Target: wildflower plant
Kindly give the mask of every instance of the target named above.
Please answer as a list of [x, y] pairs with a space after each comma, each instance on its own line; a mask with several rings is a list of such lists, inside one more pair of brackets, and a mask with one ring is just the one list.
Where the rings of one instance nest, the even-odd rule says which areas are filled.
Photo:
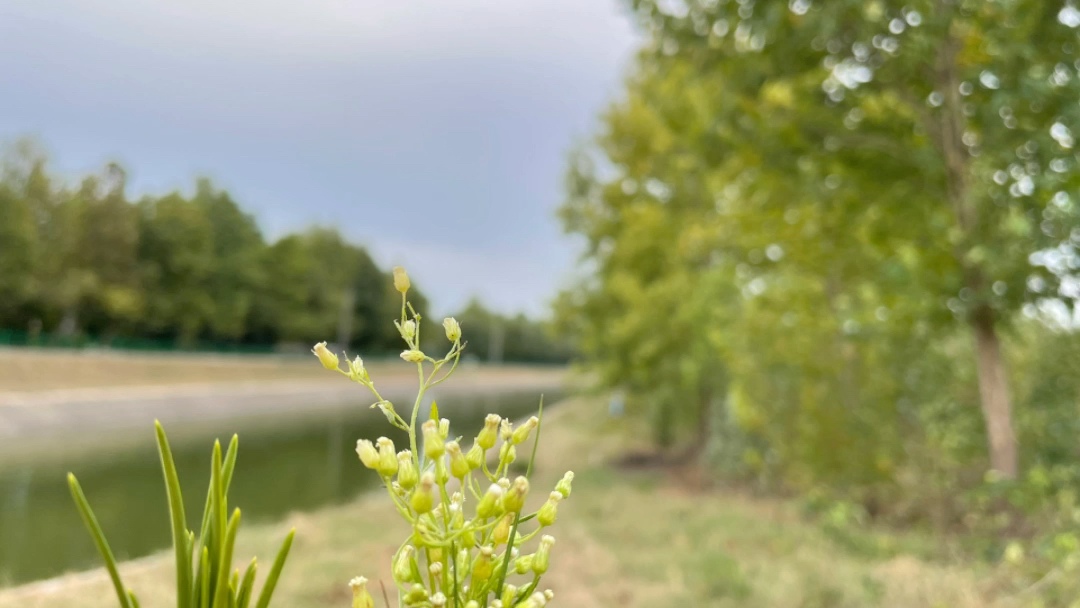
[[[542, 577], [548, 570], [555, 539], [545, 531], [556, 522], [559, 502], [570, 495], [573, 473], [568, 471], [536, 512], [522, 512], [531, 489], [529, 479], [539, 440], [543, 402], [537, 414], [519, 425], [491, 413], [466, 450], [462, 437], [450, 438], [450, 421], [440, 417], [437, 405], [432, 402], [430, 418], [418, 424], [418, 416], [427, 391], [451, 377], [465, 348], [459, 323], [451, 317], [442, 322], [450, 346], [445, 355], [437, 359], [420, 350], [420, 318], [408, 301], [409, 279], [403, 268], [394, 268], [394, 286], [402, 295], [401, 316], [394, 322], [407, 347], [399, 357], [416, 366], [420, 386], [407, 421], [379, 394], [360, 357], [346, 361], [345, 370], [324, 342], [316, 345], [312, 351], [327, 369], [335, 370], [370, 390], [377, 401], [371, 407], [380, 409], [391, 423], [408, 434], [409, 447], [397, 453], [392, 439], [359, 440], [356, 449], [362, 464], [379, 474], [398, 513], [411, 525], [411, 532], [392, 557], [391, 570], [398, 597], [399, 608], [541, 608], [550, 602], [554, 593], [538, 588]], [[353, 608], [373, 608], [374, 600], [363, 576], [352, 579]], [[518, 459], [518, 449], [535, 433], [525, 475], [511, 478], [510, 467]]]
[[[177, 608], [248, 608], [254, 598], [254, 608], [267, 608], [291, 547], [295, 528], [286, 536], [258, 595], [253, 595], [258, 561], [253, 557], [243, 574], [232, 568], [234, 545], [240, 522], [240, 509], [236, 509], [229, 515], [227, 497], [237, 458], [238, 438], [235, 434], [223, 456], [220, 442], [215, 441], [211, 462], [211, 475], [199, 536], [188, 529], [178, 475], [167, 437], [161, 423], [155, 422], [156, 434], [169, 507], [175, 556]], [[140, 604], [134, 592], [123, 583], [111, 548], [74, 474], [68, 473], [68, 483], [76, 506], [105, 564], [121, 608], [139, 608]]]

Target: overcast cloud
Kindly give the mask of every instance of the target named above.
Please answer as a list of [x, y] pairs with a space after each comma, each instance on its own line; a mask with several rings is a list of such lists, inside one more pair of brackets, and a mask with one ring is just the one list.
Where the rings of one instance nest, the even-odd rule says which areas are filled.
[[567, 149], [595, 131], [597, 116], [617, 92], [636, 39], [618, 0], [0, 0], [0, 139], [29, 134], [41, 139], [65, 175], [94, 170], [109, 160], [120, 160], [129, 168], [135, 193], [189, 188], [195, 174], [210, 175], [256, 215], [269, 238], [312, 224], [334, 225], [385, 263], [405, 264], [442, 313], [453, 310], [475, 294], [502, 310], [540, 313], [573, 266], [573, 245], [561, 233], [553, 211], [559, 203]]

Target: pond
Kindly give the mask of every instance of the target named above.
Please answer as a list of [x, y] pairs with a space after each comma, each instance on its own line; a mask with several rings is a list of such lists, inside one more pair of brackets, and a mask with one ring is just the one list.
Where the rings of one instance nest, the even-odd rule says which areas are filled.
[[[165, 492], [152, 428], [146, 428], [146, 441], [133, 443], [102, 438], [97, 449], [73, 451], [57, 450], [53, 456], [0, 463], [0, 586], [14, 585], [100, 565], [100, 560], [72, 502], [66, 480], [67, 471], [75, 472], [119, 560], [145, 556], [171, 545]], [[242, 508], [245, 524], [277, 520], [294, 511], [305, 511], [348, 501], [378, 482], [359, 462], [355, 450], [356, 439], [387, 435], [400, 447], [407, 444], [404, 433], [389, 426], [381, 415], [360, 404], [308, 419], [290, 418], [277, 425], [264, 420], [217, 422], [211, 427], [169, 433], [182, 487], [190, 528], [196, 528], [204, 505], [213, 440], [219, 437], [225, 447], [234, 432], [239, 434], [239, 455], [230, 493], [230, 504]], [[456, 394], [438, 398], [439, 408], [456, 422], [452, 434], [471, 436], [481, 427], [484, 415], [490, 411], [515, 419], [536, 410], [539, 392], [506, 390], [472, 395]], [[557, 396], [548, 390], [545, 401], [552, 404]]]

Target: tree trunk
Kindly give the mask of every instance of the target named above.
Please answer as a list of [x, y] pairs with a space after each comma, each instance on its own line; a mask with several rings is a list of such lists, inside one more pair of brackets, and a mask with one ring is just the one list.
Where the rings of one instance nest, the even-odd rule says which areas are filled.
[[1005, 367], [992, 314], [989, 309], [983, 308], [971, 317], [977, 355], [978, 378], [981, 404], [986, 426], [989, 446], [990, 468], [1003, 478], [1011, 480], [1017, 478], [1018, 464], [1016, 440], [1012, 426], [1011, 404]]

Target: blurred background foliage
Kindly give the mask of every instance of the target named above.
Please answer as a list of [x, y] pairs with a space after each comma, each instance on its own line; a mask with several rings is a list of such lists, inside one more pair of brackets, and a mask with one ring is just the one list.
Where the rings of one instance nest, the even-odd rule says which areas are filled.
[[577, 341], [601, 385], [624, 392], [629, 412], [650, 417], [657, 445], [702, 455], [714, 472], [764, 488], [800, 492], [814, 504], [838, 504], [840, 519], [924, 525], [941, 532], [970, 532], [988, 556], [1001, 557], [1009, 539], [1029, 540], [1040, 564], [1080, 563], [1077, 542], [1080, 482], [1080, 337], [1077, 333], [1078, 160], [1072, 135], [1080, 126], [1080, 12], [1070, 4], [1036, 0], [850, 0], [770, 2], [711, 0], [626, 2], [646, 38], [620, 97], [607, 112], [598, 136], [572, 156], [561, 215], [566, 231], [584, 241], [584, 276], [555, 302], [559, 328]]
[[[262, 234], [253, 216], [208, 179], [198, 179], [192, 194], [178, 192], [132, 199], [127, 195], [125, 169], [114, 163], [72, 185], [50, 172], [45, 154], [37, 143], [26, 139], [6, 147], [0, 172], [0, 344], [257, 351], [292, 350], [306, 353], [311, 344], [326, 339], [364, 355], [397, 353], [401, 339], [385, 319], [394, 317], [401, 303], [386, 269], [380, 268], [364, 248], [345, 241], [335, 229], [314, 227], [270, 241]], [[552, 338], [548, 324], [525, 317], [497, 314], [475, 301], [458, 316], [479, 344], [470, 347], [470, 357], [500, 361], [565, 362], [571, 353], [565, 342]], [[413, 290], [412, 303], [425, 318], [426, 336], [436, 341], [442, 334], [421, 291]]]

